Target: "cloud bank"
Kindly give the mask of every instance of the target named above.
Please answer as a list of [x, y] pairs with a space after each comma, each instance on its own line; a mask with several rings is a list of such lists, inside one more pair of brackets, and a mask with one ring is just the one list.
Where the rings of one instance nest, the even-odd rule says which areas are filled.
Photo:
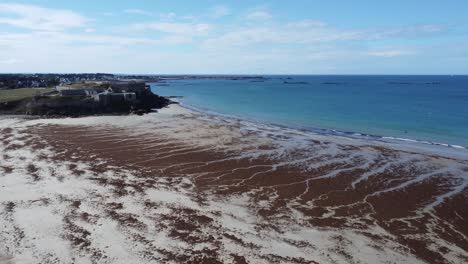
[[[408, 63], [397, 59], [402, 58], [423, 59], [422, 54], [432, 53], [435, 58], [451, 55], [452, 50], [459, 56], [468, 52], [458, 49], [450, 49], [451, 43], [444, 44], [445, 50], [441, 54], [439, 46], [421, 44], [422, 40], [442, 36], [449, 31], [445, 26], [434, 24], [409, 25], [389, 28], [341, 28], [320, 20], [315, 19], [282, 21], [266, 9], [252, 9], [237, 13], [226, 6], [215, 6], [198, 15], [169, 12], [157, 15], [142, 9], [126, 9], [120, 12], [129, 16], [130, 20], [117, 21], [111, 25], [102, 22], [107, 18], [118, 17], [114, 11], [98, 17], [87, 16], [76, 11], [13, 3], [2, 3], [0, 7], [0, 72], [90, 72], [95, 71], [121, 73], [307, 73], [372, 73], [376, 71], [397, 71], [399, 63]], [[381, 68], [371, 66], [380, 64]]]

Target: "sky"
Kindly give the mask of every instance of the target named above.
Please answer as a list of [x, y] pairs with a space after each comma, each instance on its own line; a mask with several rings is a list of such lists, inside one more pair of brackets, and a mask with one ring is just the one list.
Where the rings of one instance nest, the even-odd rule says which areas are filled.
[[200, 0], [196, 1], [184, 0], [124, 1], [56, 0], [0, 1], [0, 73], [46, 73], [97, 72], [139, 74], [468, 74], [468, 0], [352, 0], [278, 0], [262, 1], [252, 0], [222, 1]]

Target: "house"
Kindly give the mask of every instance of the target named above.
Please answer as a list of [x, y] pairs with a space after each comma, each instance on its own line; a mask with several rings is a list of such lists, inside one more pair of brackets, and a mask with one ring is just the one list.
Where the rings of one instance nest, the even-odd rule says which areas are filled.
[[134, 103], [137, 101], [137, 97], [135, 93], [131, 92], [114, 93], [114, 92], [105, 91], [105, 92], [97, 94], [95, 94], [92, 96], [94, 100], [94, 101], [98, 102], [103, 105], [108, 105], [122, 103]]
[[127, 81], [123, 81], [121, 82], [112, 82], [108, 85], [112, 90], [112, 92], [117, 93], [123, 93], [127, 92], [134, 93], [139, 97], [144, 95], [148, 93], [149, 89], [149, 85], [148, 87], [145, 82]]
[[60, 96], [92, 96], [96, 94], [104, 92], [104, 88], [74, 88], [63, 86], [57, 86], [56, 89], [59, 93]]
[[95, 102], [105, 106], [111, 105], [126, 104], [134, 104], [138, 102], [149, 93], [150, 89], [144, 82], [126, 81], [128, 82], [110, 82], [107, 89], [103, 88], [74, 88], [66, 86], [57, 86], [56, 89], [60, 96], [87, 96], [93, 98]]

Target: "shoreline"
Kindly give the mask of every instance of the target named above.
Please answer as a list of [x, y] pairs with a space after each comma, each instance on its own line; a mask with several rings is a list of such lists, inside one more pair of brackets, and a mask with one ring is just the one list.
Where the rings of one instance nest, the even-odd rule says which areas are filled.
[[[420, 140], [408, 138], [404, 138], [366, 134], [355, 132], [320, 128], [295, 126], [263, 121], [224, 114], [209, 110], [201, 109], [178, 100], [183, 96], [162, 96], [170, 100], [168, 106], [157, 109], [153, 109], [145, 115], [157, 113], [173, 106], [179, 107], [198, 114], [205, 115], [224, 121], [244, 122], [260, 128], [269, 128], [280, 130], [286, 130], [294, 131], [301, 134], [310, 134], [310, 136], [319, 136], [328, 137], [331, 139], [347, 139], [354, 140], [363, 144], [372, 144], [379, 145], [396, 150], [412, 152], [427, 155], [439, 155], [443, 157], [463, 160], [468, 161], [468, 147], [450, 144]], [[117, 113], [113, 114], [96, 114], [81, 116], [46, 116], [15, 114], [1, 114], [0, 118], [21, 118], [33, 120], [50, 119], [68, 119], [98, 117], [119, 117], [134, 116], [137, 114], [128, 114]]]
[[[433, 87], [431, 83], [438, 83], [448, 91], [444, 95], [456, 94], [457, 88], [465, 79], [437, 78], [410, 78], [396, 79], [388, 78], [318, 78], [306, 75], [302, 78], [298, 77], [293, 81], [309, 81], [309, 86], [293, 88], [298, 94], [290, 94], [282, 82], [270, 80], [264, 84], [217, 82], [180, 81], [168, 82], [171, 87], [159, 87], [154, 83], [153, 90], [164, 95], [187, 95], [181, 101], [200, 111], [231, 116], [257, 122], [268, 123], [323, 133], [339, 133], [388, 140], [413, 140], [426, 144], [431, 144], [457, 148], [468, 148], [468, 142], [465, 138], [466, 130], [465, 122], [466, 118], [460, 100], [449, 101], [451, 97], [447, 99], [447, 106], [442, 107], [443, 103], [437, 104], [437, 98], [445, 98], [441, 89]], [[398, 81], [423, 85], [417, 88], [395, 87], [389, 84]], [[330, 87], [324, 84], [344, 82], [350, 87]], [[225, 97], [223, 89], [215, 89], [218, 85], [226, 87], [229, 97]], [[429, 97], [423, 100], [417, 94], [423, 94], [426, 89]], [[415, 96], [414, 100], [405, 100], [404, 93]], [[241, 106], [238, 102], [251, 102], [251, 105]], [[323, 97], [330, 101], [319, 101]], [[393, 97], [401, 99], [391, 102]], [[346, 101], [345, 93], [351, 100]], [[371, 87], [381, 87], [374, 91]], [[369, 106], [363, 99], [369, 100]], [[250, 101], [253, 97], [258, 102]], [[353, 100], [358, 103], [353, 106]], [[375, 102], [381, 102], [380, 106]]]
[[353, 139], [355, 140], [378, 144], [384, 144], [388, 147], [394, 148], [400, 150], [420, 151], [424, 154], [440, 154], [455, 158], [468, 160], [468, 147], [444, 143], [413, 139], [379, 135], [365, 134], [349, 131], [343, 131], [332, 129], [286, 125], [272, 122], [268, 122], [231, 115], [224, 114], [209, 110], [205, 110], [185, 103], [177, 99], [180, 97], [170, 99], [182, 107], [195, 112], [221, 118], [222, 119], [229, 119], [242, 122], [244, 121], [262, 126], [268, 126], [275, 127], [279, 129], [284, 129], [295, 130], [304, 133], [309, 133], [324, 136]]

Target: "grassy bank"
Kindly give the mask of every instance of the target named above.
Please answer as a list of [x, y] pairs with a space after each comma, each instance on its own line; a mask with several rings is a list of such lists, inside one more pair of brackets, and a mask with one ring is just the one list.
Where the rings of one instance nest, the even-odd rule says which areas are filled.
[[54, 90], [53, 88], [19, 88], [21, 89], [16, 89], [0, 90], [0, 103], [4, 103], [9, 102], [16, 101], [28, 98], [32, 98], [33, 96], [38, 95], [45, 93], [50, 92]]

